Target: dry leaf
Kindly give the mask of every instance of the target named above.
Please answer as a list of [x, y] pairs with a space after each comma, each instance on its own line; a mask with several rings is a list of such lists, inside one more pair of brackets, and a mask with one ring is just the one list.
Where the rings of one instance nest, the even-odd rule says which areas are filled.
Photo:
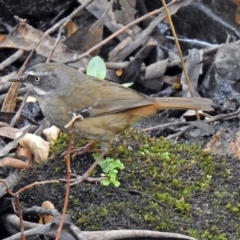
[[[127, 38], [120, 42], [109, 54], [109, 56], [108, 61], [112, 62], [116, 62], [121, 61], [146, 42], [151, 36], [150, 36], [155, 27], [164, 19], [166, 15], [165, 11], [162, 11], [154, 18], [153, 19], [147, 28], [135, 34], [134, 39], [130, 37]], [[184, 0], [186, 1], [179, 1], [169, 6], [169, 11], [171, 15], [175, 14], [178, 10], [180, 7], [185, 6], [191, 3], [193, 1], [189, 0]]]
[[129, 24], [129, 23], [134, 21], [135, 20], [135, 16], [137, 11], [135, 8], [136, 8], [136, 0], [119, 0], [119, 4], [122, 5], [118, 8], [121, 10], [115, 10], [115, 17], [117, 22], [122, 24], [125, 25]]
[[[181, 116], [187, 117], [196, 116], [196, 110], [188, 110]], [[204, 112], [202, 110], [198, 110], [198, 112], [200, 115]]]
[[31, 161], [33, 160], [33, 156], [31, 151], [27, 148], [18, 148], [15, 153], [15, 156], [19, 159], [26, 158]]
[[66, 37], [68, 38], [72, 36], [78, 29], [78, 25], [74, 22], [70, 20], [67, 24], [66, 27]]
[[22, 130], [22, 132], [21, 133], [17, 133], [19, 137], [18, 137], [11, 142], [10, 142], [5, 146], [0, 149], [0, 157], [3, 157], [7, 155], [11, 150], [17, 146], [21, 138], [23, 138], [28, 131], [30, 127], [31, 126], [26, 126], [20, 130]]
[[49, 155], [50, 143], [46, 141], [39, 136], [32, 134], [28, 133], [19, 141], [20, 145], [31, 150], [31, 151], [35, 157], [35, 159], [34, 159], [36, 163], [40, 164], [47, 161]]
[[166, 60], [162, 60], [152, 64], [147, 67], [146, 70], [144, 79], [146, 80], [149, 79], [157, 78], [161, 77], [165, 73], [168, 63], [168, 59], [164, 59]]
[[[101, 18], [93, 24], [89, 30], [88, 34], [87, 35], [83, 41], [81, 48], [81, 51], [84, 52], [85, 52], [97, 44], [102, 41], [103, 35], [103, 24], [104, 18]], [[99, 48], [90, 53], [93, 56], [95, 56], [99, 54], [100, 50], [100, 48]]]
[[[84, 52], [88, 51], [88, 50], [102, 41], [103, 37], [103, 30], [104, 22], [105, 18], [112, 6], [113, 1], [111, 1], [108, 5], [108, 7], [102, 16], [93, 24], [89, 30], [87, 35], [83, 41], [82, 45], [81, 46], [81, 50]], [[91, 55], [94, 56], [98, 55], [100, 51], [100, 48], [97, 49], [91, 52]]]
[[33, 96], [28, 96], [26, 101], [27, 103], [32, 102], [37, 102], [37, 99]]
[[47, 137], [48, 141], [53, 142], [57, 139], [59, 134], [61, 130], [55, 126], [54, 125], [49, 128], [46, 128], [43, 132], [43, 134]]
[[[199, 97], [199, 93], [197, 92], [198, 86], [199, 75], [202, 73], [202, 69], [203, 63], [201, 63], [203, 58], [203, 51], [201, 50], [196, 49], [192, 49], [188, 51], [187, 61], [186, 59], [185, 65], [189, 76], [189, 78], [191, 81], [191, 89], [192, 87], [194, 97]], [[185, 75], [183, 71], [181, 78], [181, 80], [183, 92], [182, 96], [185, 97], [190, 97], [191, 95], [189, 90], [190, 86], [189, 86]]]
[[16, 133], [20, 133], [20, 135], [23, 131], [20, 129], [15, 128], [11, 127], [1, 127], [0, 130], [0, 136], [5, 137], [12, 139], [16, 139]]
[[115, 72], [118, 77], [122, 76], [123, 72], [123, 69], [119, 69], [115, 71]]
[[[21, 49], [27, 51], [31, 51], [42, 37], [43, 37], [44, 33], [36, 29], [25, 23], [21, 23], [15, 27], [9, 35], [7, 35], [4, 41], [0, 42], [0, 48], [12, 48]], [[80, 52], [68, 49], [62, 42], [59, 42], [56, 47], [52, 56], [51, 59], [57, 62], [67, 62], [73, 59]], [[56, 41], [56, 40], [51, 37], [48, 34], [41, 42], [36, 49], [37, 54], [47, 57], [51, 51]], [[79, 63], [83, 63], [78, 67], [83, 66], [85, 67], [87, 58], [79, 60]]]
[[[53, 221], [54, 217], [50, 215], [42, 215], [44, 216], [40, 216], [39, 224], [40, 222], [40, 224], [44, 224], [51, 223]], [[47, 209], [47, 208], [54, 209], [55, 209], [55, 207], [50, 201], [46, 201], [44, 202], [43, 202], [41, 207]]]
[[[86, 7], [87, 10], [98, 19], [100, 18], [108, 11], [105, 17], [104, 24], [110, 31], [114, 33], [115, 32], [119, 30], [123, 27], [123, 25], [116, 22], [115, 15], [111, 7], [109, 10], [109, 2], [106, 0], [94, 0], [91, 4]], [[127, 29], [127, 30], [120, 34], [115, 38], [117, 38], [121, 41], [125, 39], [127, 37], [133, 34], [131, 29]], [[77, 1], [81, 4], [84, 4], [88, 1], [86, 0], [79, 0]], [[142, 30], [136, 25], [135, 24], [134, 29]]]

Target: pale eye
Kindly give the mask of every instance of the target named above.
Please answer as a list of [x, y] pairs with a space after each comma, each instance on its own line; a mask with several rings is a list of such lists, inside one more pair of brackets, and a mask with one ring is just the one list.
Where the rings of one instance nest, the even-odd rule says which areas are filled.
[[40, 82], [40, 77], [38, 76], [35, 77], [35, 82]]

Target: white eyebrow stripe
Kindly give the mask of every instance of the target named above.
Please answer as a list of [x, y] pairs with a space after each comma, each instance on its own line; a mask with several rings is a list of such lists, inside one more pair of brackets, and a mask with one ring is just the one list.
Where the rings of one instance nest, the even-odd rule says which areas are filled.
[[44, 76], [51, 75], [51, 73], [47, 72], [39, 71], [35, 72], [35, 71], [30, 70], [28, 71], [24, 74], [31, 76]]

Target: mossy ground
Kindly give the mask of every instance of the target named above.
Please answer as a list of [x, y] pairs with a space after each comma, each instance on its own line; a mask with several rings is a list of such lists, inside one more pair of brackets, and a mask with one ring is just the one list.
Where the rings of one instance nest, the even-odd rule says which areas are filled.
[[[121, 184], [118, 188], [111, 186], [106, 187], [99, 184], [92, 184], [85, 182], [80, 185], [71, 188], [68, 211], [74, 223], [84, 231], [118, 229], [146, 229], [162, 231], [176, 232], [189, 235], [198, 239], [211, 239], [218, 240], [233, 239], [240, 239], [240, 207], [239, 176], [240, 163], [235, 159], [226, 156], [224, 157], [213, 156], [203, 153], [200, 147], [196, 145], [192, 146], [188, 145], [173, 144], [163, 139], [156, 139], [135, 130], [131, 130], [120, 136], [107, 156], [120, 159], [125, 164], [125, 169], [119, 173], [119, 177]], [[38, 205], [47, 200], [52, 201], [57, 209], [61, 212], [63, 205], [65, 190], [65, 184], [60, 184], [41, 186], [33, 188], [21, 196], [21, 201], [26, 208], [34, 205]], [[23, 174], [23, 178], [19, 187], [35, 181], [60, 178], [66, 177], [64, 159], [54, 154], [54, 158], [46, 163]], [[72, 170], [79, 174], [87, 170], [94, 160], [89, 153], [71, 161]], [[66, 145], [61, 138], [53, 148], [55, 153], [61, 147]], [[99, 166], [95, 173], [96, 177], [100, 175], [101, 171]]]

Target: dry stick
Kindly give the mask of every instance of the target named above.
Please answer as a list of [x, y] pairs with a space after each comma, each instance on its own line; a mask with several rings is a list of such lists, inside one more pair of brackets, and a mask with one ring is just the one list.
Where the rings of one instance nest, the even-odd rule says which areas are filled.
[[15, 124], [19, 118], [21, 114], [26, 102], [29, 95], [31, 91], [32, 90], [28, 88], [28, 89], [25, 95], [24, 96], [23, 100], [22, 101], [21, 105], [18, 110], [14, 117], [12, 119], [10, 123], [10, 126], [13, 127], [14, 127]]
[[48, 184], [59, 183], [59, 181], [57, 180], [46, 180], [48, 181], [43, 181], [37, 182], [37, 181], [26, 186], [22, 188], [15, 193], [16, 194], [20, 195], [21, 193], [34, 187], [35, 186]]
[[[167, 7], [165, 0], [161, 0], [163, 5], [166, 12], [167, 17], [169, 22], [172, 33], [174, 37], [174, 40], [177, 47], [178, 52], [181, 62], [182, 67], [188, 84], [190, 93], [193, 98], [194, 96], [194, 95], [190, 79], [184, 62], [182, 53], [177, 36], [174, 26], [172, 21], [171, 16]], [[200, 120], [199, 112], [196, 110], [197, 121], [198, 120]]]
[[161, 128], [166, 127], [173, 126], [184, 125], [188, 124], [187, 125], [191, 123], [185, 122], [176, 122], [178, 123], [175, 122], [173, 123], [168, 123], [155, 126], [143, 129], [143, 131], [148, 131]]
[[1, 63], [0, 64], [0, 71], [4, 69], [11, 64], [21, 57], [24, 53], [24, 50], [21, 49], [19, 50], [12, 55]]
[[118, 62], [120, 63], [116, 62], [105, 62], [107, 68], [110, 69], [124, 69], [129, 65], [129, 61], [124, 61], [126, 62]]
[[[28, 89], [27, 87], [23, 87], [19, 89], [18, 92], [18, 96], [21, 96], [27, 93]], [[0, 96], [0, 103], [1, 105], [4, 101], [7, 95], [8, 94], [4, 94]]]
[[[70, 61], [64, 62], [66, 63], [75, 62], [79, 60], [84, 57], [89, 56], [90, 53], [106, 44], [107, 43], [111, 40], [115, 38], [115, 37], [123, 32], [129, 28], [133, 26], [151, 16], [159, 14], [163, 9], [164, 8], [160, 8], [160, 9], [155, 10], [139, 18], [128, 24], [124, 27], [120, 29], [93, 47], [84, 53], [78, 56], [74, 59]], [[175, 0], [173, 0], [166, 6], [171, 6], [174, 2], [175, 4]]]
[[66, 159], [67, 177], [66, 191], [65, 196], [64, 204], [62, 213], [60, 223], [58, 229], [56, 233], [56, 240], [60, 239], [60, 235], [62, 230], [63, 225], [65, 216], [66, 214], [68, 204], [70, 189], [70, 181], [71, 175], [70, 162], [70, 158], [72, 146], [72, 135], [70, 132], [68, 142], [68, 147]]
[[21, 202], [20, 204], [19, 195], [17, 194], [15, 194], [16, 207], [18, 215], [19, 215], [20, 227], [21, 234], [21, 238], [22, 240], [26, 240], [26, 237], [24, 233], [24, 225], [22, 215]]
[[170, 139], [175, 138], [177, 139], [178, 138], [184, 133], [194, 128], [196, 126], [190, 125], [183, 127], [183, 129], [179, 132], [175, 134], [169, 135], [171, 136], [166, 137], [166, 139]]
[[61, 36], [61, 32], [62, 34], [63, 27], [67, 26], [65, 25], [71, 20], [67, 20], [59, 29], [59, 31], [58, 36], [52, 49], [49, 55], [48, 56], [47, 61], [46, 59], [46, 63], [49, 62], [50, 62], [50, 61], [55, 49], [56, 49], [58, 43], [59, 43]]

